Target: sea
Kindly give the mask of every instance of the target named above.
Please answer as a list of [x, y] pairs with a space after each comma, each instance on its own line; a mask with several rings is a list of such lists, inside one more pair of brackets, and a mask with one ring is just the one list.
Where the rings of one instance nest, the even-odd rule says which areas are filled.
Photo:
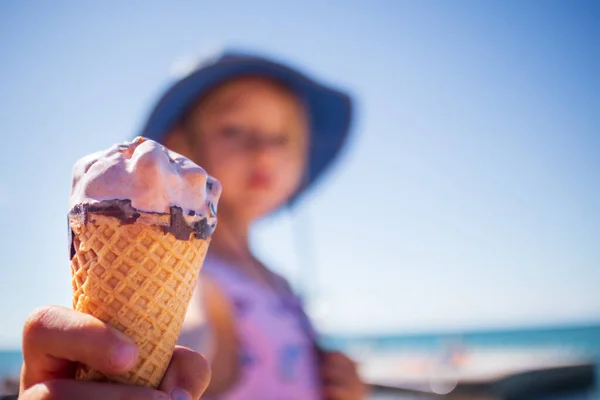
[[[448, 346], [454, 346], [458, 343], [466, 351], [495, 353], [554, 354], [559, 354], [569, 358], [581, 359], [595, 363], [595, 386], [578, 391], [554, 394], [550, 393], [532, 397], [527, 397], [523, 400], [600, 400], [600, 324], [519, 329], [506, 329], [418, 334], [406, 335], [396, 335], [392, 334], [363, 336], [333, 336], [326, 339], [326, 345], [331, 348], [343, 349], [360, 360], [368, 360], [379, 355], [402, 354], [409, 353], [414, 354], [443, 355]], [[401, 399], [396, 395], [389, 397], [374, 397], [373, 400]], [[407, 400], [423, 397], [406, 396]]]
[[[370, 355], [409, 352], [421, 352], [428, 353], [439, 351], [445, 344], [460, 342], [464, 348], [490, 349], [496, 351], [520, 349], [527, 351], [534, 349], [547, 349], [558, 350], [564, 353], [583, 357], [596, 362], [596, 387], [573, 393], [549, 394], [537, 397], [530, 400], [600, 400], [600, 324], [597, 325], [552, 327], [505, 330], [494, 330], [482, 331], [401, 335], [385, 334], [387, 335], [349, 336], [340, 335], [325, 337], [325, 343], [327, 347], [343, 350], [356, 355]], [[22, 356], [19, 350], [2, 350], [0, 354], [0, 377], [18, 377], [22, 361]], [[385, 397], [387, 399], [401, 397]], [[383, 400], [384, 397], [377, 398]]]

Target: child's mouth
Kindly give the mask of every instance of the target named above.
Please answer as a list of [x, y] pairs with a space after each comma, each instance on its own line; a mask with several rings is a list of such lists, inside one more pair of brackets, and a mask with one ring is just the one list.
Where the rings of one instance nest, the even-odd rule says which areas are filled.
[[269, 189], [272, 185], [272, 179], [270, 175], [266, 173], [262, 172], [254, 173], [250, 176], [249, 183], [250, 188], [264, 189]]

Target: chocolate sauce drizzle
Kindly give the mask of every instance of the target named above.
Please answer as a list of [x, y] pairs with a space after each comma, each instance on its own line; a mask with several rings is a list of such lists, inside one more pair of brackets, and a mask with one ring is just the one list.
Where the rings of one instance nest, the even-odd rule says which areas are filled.
[[[198, 215], [193, 211], [188, 212], [187, 215], [196, 218], [191, 224], [185, 219], [183, 210], [179, 207], [173, 206], [170, 209], [170, 221], [169, 225], [156, 225], [166, 233], [170, 233], [176, 238], [180, 240], [188, 240], [193, 232], [195, 238], [202, 239], [208, 239], [212, 234], [216, 225], [216, 217], [211, 218], [214, 222], [210, 223], [206, 217]], [[141, 212], [133, 207], [130, 200], [108, 200], [93, 204], [78, 204], [70, 211], [69, 216], [79, 216], [84, 224], [89, 221], [89, 213], [93, 213], [116, 218], [120, 220], [122, 224], [133, 224], [140, 218]], [[68, 220], [68, 237], [70, 252], [70, 258], [74, 258], [75, 252], [72, 229]], [[214, 209], [211, 204], [210, 211]], [[150, 212], [147, 214], [154, 214]]]

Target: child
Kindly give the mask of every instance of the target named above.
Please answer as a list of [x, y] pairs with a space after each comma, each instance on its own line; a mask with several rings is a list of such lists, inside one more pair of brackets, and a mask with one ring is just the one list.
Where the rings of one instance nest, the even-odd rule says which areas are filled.
[[250, 251], [248, 237], [252, 222], [293, 202], [317, 180], [342, 148], [348, 133], [351, 116], [351, 103], [348, 96], [314, 82], [297, 71], [273, 61], [251, 55], [229, 53], [212, 60], [173, 85], [162, 97], [149, 117], [142, 135], [161, 142], [173, 150], [192, 159], [221, 181], [223, 189], [218, 211], [219, 221], [184, 326], [179, 343], [207, 355], [212, 368], [212, 378], [206, 396], [222, 399], [364, 399], [366, 390], [353, 362], [341, 353], [320, 351], [307, 318], [285, 279], [269, 270]]

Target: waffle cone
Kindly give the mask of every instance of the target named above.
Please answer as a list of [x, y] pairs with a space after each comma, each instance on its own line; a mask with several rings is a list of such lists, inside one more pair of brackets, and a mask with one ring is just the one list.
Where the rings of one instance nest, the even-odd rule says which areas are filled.
[[135, 341], [139, 354], [138, 362], [128, 374], [109, 377], [82, 364], [75, 373], [78, 379], [119, 382], [155, 388], [159, 386], [172, 356], [193, 290], [207, 250], [210, 239], [198, 239], [192, 234], [188, 240], [181, 240], [152, 223], [152, 218], [164, 218], [160, 216], [146, 216], [143, 223], [122, 224], [119, 219], [98, 214], [90, 213], [84, 222], [76, 218], [70, 218], [74, 255], [71, 260], [73, 295], [73, 307], [78, 311], [90, 314], [114, 327]]

